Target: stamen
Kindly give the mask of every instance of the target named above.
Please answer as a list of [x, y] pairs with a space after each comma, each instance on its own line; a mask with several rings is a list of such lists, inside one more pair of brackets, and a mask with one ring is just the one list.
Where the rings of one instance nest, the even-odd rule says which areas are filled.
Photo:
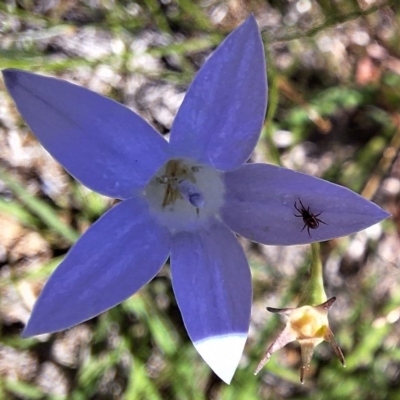
[[180, 159], [171, 159], [163, 166], [159, 170], [147, 185], [143, 194], [149, 203], [150, 209], [160, 224], [168, 228], [171, 232], [182, 231], [191, 231], [207, 225], [218, 213], [224, 201], [225, 188], [221, 173], [208, 165], [204, 165], [192, 160]]
[[185, 200], [186, 200], [192, 205], [197, 208], [200, 208], [204, 206], [205, 200], [204, 202], [204, 197], [201, 191], [191, 182], [187, 180], [183, 179], [183, 180], [179, 181], [177, 185], [178, 188], [180, 193]]

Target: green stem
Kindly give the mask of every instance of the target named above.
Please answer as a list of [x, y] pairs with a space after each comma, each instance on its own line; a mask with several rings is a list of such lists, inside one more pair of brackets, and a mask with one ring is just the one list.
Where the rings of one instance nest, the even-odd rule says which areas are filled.
[[319, 243], [311, 243], [311, 257], [310, 274], [308, 283], [300, 298], [298, 306], [299, 307], [306, 305], [312, 305], [312, 306], [324, 303], [327, 299], [324, 287], [323, 274], [322, 263], [320, 257], [320, 247]]
[[337, 14], [331, 15], [325, 19], [322, 23], [317, 24], [313, 26], [307, 30], [298, 32], [293, 29], [293, 32], [290, 32], [283, 35], [271, 36], [265, 39], [270, 43], [284, 42], [307, 37], [312, 37], [316, 35], [323, 30], [334, 27], [338, 25], [358, 18], [363, 16], [367, 16], [378, 11], [381, 9], [392, 7], [396, 4], [393, 0], [379, 5], [375, 5], [363, 10], [360, 9], [351, 11], [351, 12], [344, 14]]

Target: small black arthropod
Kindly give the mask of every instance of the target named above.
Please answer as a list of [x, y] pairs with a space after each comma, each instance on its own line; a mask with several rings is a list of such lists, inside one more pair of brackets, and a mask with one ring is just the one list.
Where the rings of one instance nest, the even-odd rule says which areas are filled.
[[310, 207], [305, 208], [305, 207], [299, 197], [298, 199], [300, 203], [301, 207], [302, 208], [298, 208], [297, 203], [297, 202], [293, 203], [296, 210], [300, 213], [300, 215], [294, 214], [295, 217], [299, 217], [303, 219], [304, 225], [301, 231], [303, 231], [307, 226], [307, 230], [310, 237], [311, 237], [310, 230], [311, 229], [316, 229], [318, 228], [320, 223], [327, 225], [328, 224], [317, 217], [322, 214], [322, 212], [315, 214], [310, 211]]

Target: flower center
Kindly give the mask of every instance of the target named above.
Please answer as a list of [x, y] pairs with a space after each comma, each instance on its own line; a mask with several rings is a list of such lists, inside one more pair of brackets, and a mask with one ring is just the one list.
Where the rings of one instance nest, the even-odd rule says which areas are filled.
[[327, 327], [329, 326], [328, 321], [327, 313], [319, 311], [316, 307], [308, 306], [304, 306], [295, 310], [289, 317], [290, 325], [296, 335], [297, 339], [312, 339], [323, 338], [325, 334]]
[[160, 224], [169, 228], [172, 232], [181, 231], [191, 231], [206, 225], [212, 216], [217, 216], [222, 205], [225, 191], [221, 172], [207, 165], [200, 164], [191, 160], [183, 159], [172, 159], [167, 162], [153, 177], [145, 188], [144, 195], [148, 202], [152, 213], [157, 219]]

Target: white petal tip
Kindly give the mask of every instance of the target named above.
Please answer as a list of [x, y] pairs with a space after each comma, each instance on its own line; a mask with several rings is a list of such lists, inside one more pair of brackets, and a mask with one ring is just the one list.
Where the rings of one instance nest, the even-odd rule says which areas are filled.
[[31, 328], [30, 326], [26, 326], [22, 332], [21, 334], [21, 338], [25, 339], [28, 338], [35, 337], [38, 339], [44, 339], [48, 337], [49, 335], [49, 333], [44, 333]]
[[210, 367], [225, 383], [230, 384], [240, 360], [244, 347], [247, 338], [247, 334], [233, 334], [231, 335], [224, 335], [211, 337], [194, 343], [196, 349], [204, 360]]
[[35, 336], [37, 334], [34, 329], [31, 328], [30, 324], [27, 324], [24, 328], [21, 334], [22, 339], [23, 338], [27, 338]]

